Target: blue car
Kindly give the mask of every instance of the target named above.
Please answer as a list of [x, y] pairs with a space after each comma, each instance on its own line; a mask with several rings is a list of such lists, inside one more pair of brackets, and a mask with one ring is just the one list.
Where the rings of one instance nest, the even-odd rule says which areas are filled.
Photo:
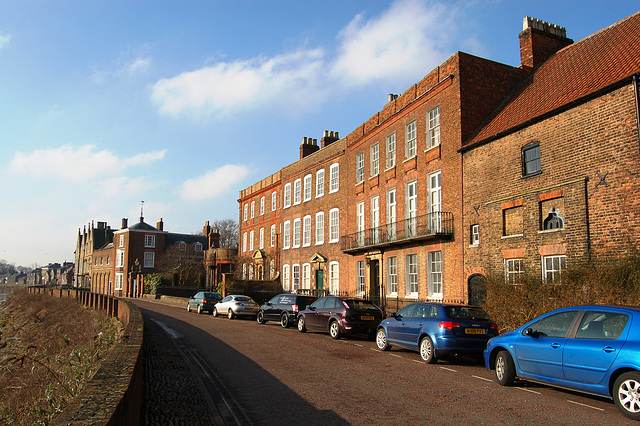
[[376, 334], [376, 345], [381, 351], [389, 350], [394, 344], [408, 349], [419, 351], [423, 360], [428, 363], [435, 363], [439, 357], [458, 354], [482, 357], [487, 341], [492, 337], [498, 335], [498, 327], [491, 319], [488, 314], [478, 307], [468, 305], [421, 302], [410, 304], [397, 313], [392, 314], [390, 318], [382, 321], [378, 327]]
[[512, 331], [491, 339], [484, 353], [485, 365], [488, 370], [494, 370], [497, 381], [500, 385], [507, 386], [513, 384], [515, 378], [532, 381], [612, 398], [622, 413], [631, 419], [640, 420], [640, 307], [600, 306], [575, 306], [552, 311]]

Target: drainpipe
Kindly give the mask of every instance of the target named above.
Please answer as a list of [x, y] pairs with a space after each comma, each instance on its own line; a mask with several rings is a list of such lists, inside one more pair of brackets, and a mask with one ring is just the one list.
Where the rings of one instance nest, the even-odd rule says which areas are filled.
[[638, 137], [640, 143], [640, 94], [638, 78], [638, 74], [637, 74], [632, 77], [635, 97], [637, 123]]

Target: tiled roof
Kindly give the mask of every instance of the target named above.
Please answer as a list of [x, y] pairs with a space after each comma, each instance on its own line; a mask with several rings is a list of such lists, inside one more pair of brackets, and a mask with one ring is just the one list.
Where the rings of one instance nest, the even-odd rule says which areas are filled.
[[637, 44], [640, 39], [640, 11], [559, 51], [533, 72], [490, 121], [477, 134], [467, 145], [479, 142], [515, 128], [520, 125], [555, 110], [634, 74], [640, 72], [640, 51]]

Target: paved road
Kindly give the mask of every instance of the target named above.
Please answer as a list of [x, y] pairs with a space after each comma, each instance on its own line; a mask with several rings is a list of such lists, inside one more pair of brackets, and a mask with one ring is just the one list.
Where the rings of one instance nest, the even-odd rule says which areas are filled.
[[472, 360], [463, 358], [430, 365], [423, 363], [418, 354], [395, 348], [388, 352], [377, 351], [374, 342], [359, 338], [350, 338], [334, 341], [327, 335], [315, 333], [300, 334], [295, 328], [284, 329], [275, 323], [260, 325], [250, 320], [233, 320], [188, 312], [181, 306], [174, 306], [139, 299], [136, 303], [142, 310], [145, 320], [161, 326], [178, 346], [189, 363], [189, 370], [201, 379], [195, 382], [203, 392], [206, 403], [200, 403], [203, 415], [208, 407], [215, 424], [391, 424], [458, 423], [493, 424], [633, 424], [621, 415], [611, 401], [531, 384], [508, 388], [498, 386], [490, 373]]

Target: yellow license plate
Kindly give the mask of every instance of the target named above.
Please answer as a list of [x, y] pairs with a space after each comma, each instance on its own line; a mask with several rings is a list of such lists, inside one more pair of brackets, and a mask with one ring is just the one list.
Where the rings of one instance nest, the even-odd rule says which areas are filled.
[[372, 316], [361, 316], [361, 320], [366, 321], [373, 321], [375, 318]]
[[465, 328], [465, 333], [468, 334], [486, 334], [486, 330], [485, 329], [469, 328]]

